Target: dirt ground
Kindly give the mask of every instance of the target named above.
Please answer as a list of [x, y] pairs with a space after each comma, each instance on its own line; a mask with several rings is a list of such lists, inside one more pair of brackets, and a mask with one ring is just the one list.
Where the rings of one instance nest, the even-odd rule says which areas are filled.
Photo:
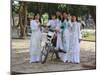
[[80, 51], [81, 59], [80, 57], [81, 62], [80, 64], [64, 63], [61, 61], [54, 58], [53, 58], [52, 62], [49, 57], [47, 61], [45, 64], [38, 63], [34, 63], [30, 64], [29, 61], [29, 39], [23, 39], [25, 40], [21, 39], [12, 39], [12, 43], [11, 58], [11, 67], [12, 71], [16, 72], [25, 73], [30, 73], [41, 72], [56, 71], [65, 71], [76, 70], [80, 70], [91, 69], [93, 68], [83, 67], [82, 68], [82, 64], [91, 62], [95, 62], [95, 42], [83, 41], [82, 40], [80, 44], [81, 48], [81, 53]]

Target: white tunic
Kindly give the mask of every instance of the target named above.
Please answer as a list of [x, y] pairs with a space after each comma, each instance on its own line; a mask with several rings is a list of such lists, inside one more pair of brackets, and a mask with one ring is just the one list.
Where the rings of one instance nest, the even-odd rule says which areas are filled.
[[79, 41], [80, 37], [80, 23], [76, 22], [72, 22], [71, 25], [72, 23], [72, 28], [70, 38], [70, 49], [72, 53], [71, 56], [71, 62], [76, 63], [80, 63], [80, 45]]
[[63, 38], [62, 41], [63, 39], [62, 43], [63, 41], [63, 50], [67, 52], [65, 53], [60, 53], [60, 57], [63, 62], [69, 61], [70, 60], [69, 57], [69, 45], [70, 39], [69, 41], [70, 35], [70, 27], [71, 29], [70, 23], [66, 20], [63, 22], [64, 26], [64, 30], [62, 34]]
[[58, 51], [59, 47], [61, 49], [63, 49], [61, 36], [61, 27], [60, 29], [61, 26], [61, 21], [57, 19], [53, 20], [49, 20], [48, 25], [48, 26], [52, 26], [50, 27], [56, 30], [57, 29], [59, 29], [59, 31], [57, 33], [57, 38], [56, 47]]
[[56, 18], [55, 20], [50, 19], [52, 20], [49, 20], [47, 25], [54, 29], [56, 28], [57, 24]]
[[30, 63], [33, 62], [40, 61], [40, 57], [41, 51], [40, 45], [41, 33], [39, 28], [39, 24], [35, 21], [37, 20], [32, 20], [30, 24], [32, 32], [30, 40]]
[[61, 28], [61, 22], [58, 18], [57, 20], [57, 24], [56, 29], [60, 31], [57, 32], [57, 41], [56, 46], [57, 50], [60, 49], [64, 50], [63, 49], [62, 42], [61, 33], [62, 29]]

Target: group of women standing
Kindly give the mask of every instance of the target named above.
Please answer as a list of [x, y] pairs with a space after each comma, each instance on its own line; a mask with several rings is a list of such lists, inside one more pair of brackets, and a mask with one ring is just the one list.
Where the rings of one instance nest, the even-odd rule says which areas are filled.
[[[66, 62], [77, 63], [75, 64], [80, 63], [80, 45], [79, 40], [80, 42], [80, 26], [81, 24], [77, 21], [77, 17], [74, 15], [71, 16], [71, 19], [68, 18], [68, 14], [65, 12], [62, 13], [58, 11], [56, 13], [51, 15], [51, 18], [46, 25], [49, 26], [50, 26], [56, 30], [57, 37], [56, 48], [58, 50], [63, 52], [59, 52], [59, 57], [61, 61]], [[40, 23], [39, 18], [40, 18], [39, 15], [35, 15], [35, 19], [33, 21], [32, 19], [30, 24], [32, 32], [30, 43], [30, 63], [34, 62], [38, 62], [40, 61], [41, 49], [40, 44], [41, 36], [41, 32], [39, 27]]]

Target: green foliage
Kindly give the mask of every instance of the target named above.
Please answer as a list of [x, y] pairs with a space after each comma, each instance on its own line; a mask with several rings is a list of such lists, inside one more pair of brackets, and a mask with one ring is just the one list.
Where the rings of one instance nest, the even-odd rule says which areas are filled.
[[14, 15], [18, 13], [20, 4], [18, 3], [20, 2], [16, 3], [18, 1], [12, 1], [12, 11]]
[[[46, 3], [32, 2], [27, 2], [28, 10], [29, 14], [30, 12], [43, 14], [44, 12], [48, 12], [48, 14], [50, 14], [57, 11], [58, 10], [69, 12], [70, 14], [78, 16], [82, 16], [89, 13], [91, 9], [92, 10], [96, 8], [92, 6], [80, 5], [73, 5], [69, 4], [71, 5], [67, 4], [59, 4], [55, 3], [57, 4], [53, 3]], [[18, 13], [19, 5], [20, 7], [20, 1], [18, 4], [14, 4], [14, 1], [12, 1], [12, 10], [13, 12]]]
[[42, 13], [41, 20], [41, 24], [43, 25], [47, 23], [48, 21], [48, 17], [49, 19], [48, 13], [44, 13], [43, 15]]
[[82, 39], [85, 40], [95, 41], [95, 33], [84, 31], [80, 34], [82, 34]]

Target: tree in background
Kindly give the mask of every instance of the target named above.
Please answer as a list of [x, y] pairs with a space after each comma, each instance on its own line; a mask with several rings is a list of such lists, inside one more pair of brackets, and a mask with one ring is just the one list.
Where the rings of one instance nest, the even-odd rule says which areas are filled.
[[96, 6], [88, 6], [89, 11], [92, 16], [92, 18], [94, 19], [95, 25], [96, 23]]
[[13, 22], [12, 27], [16, 27], [16, 24], [14, 18], [16, 15], [17, 13], [18, 15], [19, 7], [19, 3], [15, 1], [12, 1], [12, 7], [11, 11], [13, 12], [11, 12], [12, 24]]
[[27, 3], [25, 2], [19, 2], [19, 6], [20, 4], [18, 12], [19, 17], [19, 21], [17, 27], [19, 27], [20, 31], [20, 38], [25, 38], [26, 34], [25, 30], [26, 32], [27, 20]]
[[[19, 1], [19, 2], [16, 6], [12, 0], [12, 12], [14, 13], [12, 16], [13, 19], [14, 17], [14, 14], [16, 14], [20, 15], [19, 16], [19, 21], [17, 27], [21, 28], [20, 29], [20, 37], [23, 38], [26, 36], [26, 32], [27, 20], [27, 15], [30, 13], [34, 13], [32, 14], [37, 13], [39, 13], [41, 15], [45, 12], [47, 12], [50, 17], [50, 14], [56, 12], [57, 10], [69, 12], [70, 14], [74, 14], [74, 15], [82, 17], [83, 16], [89, 14], [91, 14], [93, 19], [94, 19], [95, 24], [96, 22], [96, 7], [94, 6], [81, 5], [77, 5], [65, 4], [61, 4], [57, 3], [59, 4], [51, 3], [47, 3], [33, 2], [27, 2]], [[13, 26], [14, 24], [14, 19], [13, 20]]]

